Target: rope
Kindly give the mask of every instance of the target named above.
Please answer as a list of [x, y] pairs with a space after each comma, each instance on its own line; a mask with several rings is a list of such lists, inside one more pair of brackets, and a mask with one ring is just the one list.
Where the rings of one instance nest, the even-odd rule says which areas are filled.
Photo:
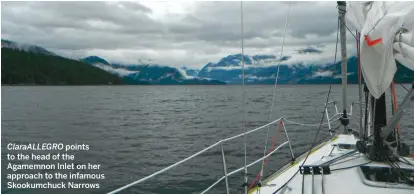
[[[398, 108], [398, 106], [396, 98], [396, 93], [394, 81], [392, 81], [391, 86], [393, 101], [393, 107], [394, 111], [392, 112], [396, 112]], [[397, 129], [398, 135], [400, 132], [400, 125], [398, 122]]]
[[346, 24], [343, 20], [339, 19], [344, 25], [351, 34], [356, 40], [358, 43], [359, 41], [355, 34], [353, 34], [353, 33]]
[[[275, 149], [278, 136], [280, 132], [280, 130], [282, 126], [282, 121], [280, 121], [278, 126], [278, 130], [276, 132], [275, 136], [273, 138], [273, 142], [272, 146], [269, 150], [269, 154], [270, 153]], [[263, 171], [260, 171], [257, 175], [255, 179], [251, 184], [248, 189], [249, 190], [253, 187], [260, 178], [261, 177], [263, 176]], [[265, 162], [264, 163], [262, 167], [263, 170], [265, 166], [268, 162], [270, 158], [271, 157], [267, 157]]]
[[365, 34], [368, 35], [372, 30], [376, 29], [375, 28], [387, 14], [386, 12], [376, 23], [377, 24], [373, 24], [375, 25]]
[[408, 92], [409, 91], [403, 84], [399, 84]]
[[[281, 60], [279, 59], [278, 63], [278, 67], [273, 91], [271, 104], [269, 113], [268, 117], [268, 121], [270, 121], [273, 110], [275, 96], [277, 85], [280, 70], [280, 66]], [[288, 11], [287, 16], [285, 22], [284, 33], [282, 43], [280, 56], [283, 56], [283, 52], [286, 35], [287, 27], [289, 19], [290, 9], [291, 2], [289, 1], [288, 7]], [[269, 136], [270, 126], [269, 126], [267, 130], [264, 149], [263, 154], [265, 156], [267, 148], [268, 136]], [[263, 171], [265, 161], [263, 159], [261, 171]], [[261, 178], [263, 177], [260, 177], [260, 181], [261, 183]]]
[[[316, 141], [317, 138], [323, 122], [325, 115], [325, 111], [324, 111], [319, 128], [316, 135], [313, 143], [309, 150], [307, 155], [302, 165], [305, 163], [311, 151], [317, 142]], [[335, 54], [334, 65], [336, 62], [337, 55], [337, 51], [339, 36], [339, 19], [338, 17], [337, 30], [337, 38], [336, 43]], [[275, 194], [281, 190], [284, 187], [296, 176], [299, 171], [299, 168], [292, 177], [277, 190], [274, 192], [272, 193]], [[331, 89], [332, 84], [330, 84], [330, 87], [328, 93], [327, 99], [325, 104], [325, 108], [324, 110], [326, 110], [328, 99], [329, 101], [329, 96]], [[304, 193], [304, 180], [302, 180], [302, 193]], [[326, 135], [326, 136], [319, 140], [318, 142], [322, 141], [324, 139], [330, 135]], [[334, 74], [331, 75], [334, 76]]]
[[[326, 108], [329, 100], [330, 92], [331, 94], [332, 82], [329, 87], [328, 94], [326, 100], [324, 109], [320, 123], [320, 125], [316, 134], [313, 142], [301, 166], [303, 166], [308, 158], [311, 152], [311, 151], [315, 145], [317, 138], [321, 129], [322, 124], [325, 117], [325, 114]], [[338, 17], [337, 36], [335, 52], [334, 63], [332, 64], [336, 64], [337, 55], [337, 51], [339, 36], [339, 23], [340, 21]], [[304, 179], [302, 179], [302, 194], [304, 194]], [[334, 75], [333, 73], [332, 76]]]
[[277, 193], [282, 189], [296, 176], [299, 171], [299, 168], [292, 177], [278, 189], [274, 192], [271, 194], [276, 194]]
[[[272, 193], [272, 194], [276, 194], [277, 193], [287, 185], [298, 173], [299, 171], [299, 167], [298, 169], [295, 173], [295, 174], [290, 177], [288, 181], [284, 183], [281, 187]], [[317, 142], [315, 143], [317, 144], [321, 143], [325, 138], [330, 137], [329, 133], [328, 135], [327, 135], [323, 137]], [[301, 155], [304, 153], [299, 154]]]
[[247, 154], [246, 135], [246, 101], [245, 82], [245, 73], [244, 54], [244, 34], [243, 15], [243, 3], [241, 0], [240, 5], [241, 13], [240, 17], [241, 21], [241, 43], [242, 57], [241, 55], [242, 63], [242, 80], [243, 100], [243, 120], [244, 140], [244, 180], [245, 194], [247, 194], [247, 178], [248, 180], [247, 173]]
[[344, 167], [343, 168], [331, 169], [331, 172], [334, 171], [348, 169], [361, 166], [371, 163], [373, 161], [370, 161], [368, 162], [356, 165]]

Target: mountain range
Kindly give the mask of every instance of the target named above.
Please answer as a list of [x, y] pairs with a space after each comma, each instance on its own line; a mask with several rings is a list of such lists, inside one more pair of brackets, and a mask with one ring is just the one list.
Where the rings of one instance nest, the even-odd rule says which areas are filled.
[[224, 82], [208, 79], [210, 78], [199, 78], [196, 76], [190, 76], [186, 74], [196, 75], [194, 74], [198, 71], [186, 68], [177, 68], [163, 65], [153, 64], [126, 64], [110, 63], [104, 59], [97, 56], [90, 56], [79, 60], [99, 68], [116, 75], [124, 79], [125, 83], [130, 84], [147, 84], [170, 85], [221, 85], [225, 84]]
[[[324, 62], [320, 60], [313, 60], [323, 53], [323, 49], [308, 47], [296, 51], [293, 56], [286, 56], [278, 57], [274, 55], [256, 55], [252, 56], [244, 55], [243, 58], [245, 66], [245, 80], [247, 84], [274, 84], [277, 72], [279, 67], [279, 72], [278, 83], [283, 84], [340, 84], [342, 80], [341, 77], [342, 72], [341, 67], [341, 62]], [[242, 83], [242, 54], [235, 54], [224, 57], [216, 63], [211, 62], [205, 65], [197, 76], [201, 78], [208, 78], [223, 81], [229, 84], [238, 84]], [[357, 56], [350, 56], [347, 61], [347, 67], [348, 83], [355, 84], [358, 82]], [[414, 81], [414, 72], [397, 62], [397, 70], [395, 77], [395, 82], [410, 82]], [[309, 59], [307, 60], [298, 60], [298, 58]], [[280, 62], [280, 66], [276, 65]]]
[[[122, 79], [125, 84], [157, 84], [166, 85], [189, 84], [238, 84], [242, 83], [242, 54], [232, 54], [222, 58], [216, 62], [209, 62], [200, 69], [193, 69], [183, 66], [179, 68], [150, 62], [139, 62], [136, 64], [131, 64], [111, 63], [99, 56], [90, 56], [76, 61], [93, 66], [117, 76]], [[341, 74], [340, 61], [334, 63], [315, 60], [307, 60], [317, 58], [324, 54], [323, 46], [302, 48], [291, 55], [278, 57], [277, 55], [264, 54], [249, 56], [250, 55], [243, 55], [245, 67], [245, 79], [247, 84], [274, 84], [277, 71], [279, 67], [279, 76], [278, 83], [283, 84], [327, 84], [332, 83], [337, 84], [341, 83]], [[6, 40], [2, 40], [2, 48], [7, 48], [44, 55], [57, 56], [57, 55], [41, 47], [21, 44]], [[412, 82], [414, 79], [414, 72], [399, 64], [395, 77], [396, 82]], [[357, 82], [357, 58], [351, 55], [348, 59], [348, 82], [352, 84]], [[280, 61], [280, 67], [276, 66]]]
[[[222, 58], [217, 62], [212, 62], [208, 63], [200, 70], [185, 67], [177, 68], [165, 65], [149, 64], [111, 64], [104, 59], [96, 56], [87, 57], [81, 60], [112, 73], [120, 76], [126, 78], [131, 81], [142, 81], [150, 83], [167, 84], [172, 81], [176, 84], [173, 80], [208, 80], [212, 81], [217, 80], [229, 84], [242, 84], [242, 54], [233, 54]], [[340, 84], [342, 80], [341, 77], [341, 62], [331, 63], [321, 63], [305, 61], [292, 63], [292, 56], [283, 56], [278, 58], [274, 55], [262, 54], [264, 55], [244, 55], [243, 58], [245, 65], [245, 80], [247, 84], [274, 84], [278, 68], [277, 63], [280, 62], [278, 83], [283, 84]], [[350, 56], [347, 61], [348, 79], [348, 83], [353, 84], [357, 84], [357, 58], [354, 56]], [[414, 72], [399, 64], [395, 77], [396, 82], [412, 82], [414, 79]], [[303, 49], [297, 50], [297, 54], [304, 55], [318, 55], [324, 51], [316, 48], [309, 47]]]

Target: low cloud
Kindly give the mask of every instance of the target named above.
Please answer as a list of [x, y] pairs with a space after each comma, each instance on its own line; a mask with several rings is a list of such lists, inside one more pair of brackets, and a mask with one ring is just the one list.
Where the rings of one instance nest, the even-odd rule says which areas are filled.
[[[241, 52], [241, 37], [240, 2], [152, 2], [147, 2], [2, 2], [1, 14], [2, 18], [2, 38], [24, 43], [38, 45], [68, 57], [79, 58], [91, 55], [98, 55], [112, 62], [123, 63], [135, 63], [143, 59], [151, 59], [158, 63], [180, 67], [184, 65], [195, 68], [199, 68], [209, 62], [214, 62], [227, 55]], [[336, 2], [291, 2], [290, 7], [290, 15], [285, 44], [287, 49], [292, 51], [312, 45], [325, 45], [332, 48], [336, 40], [337, 18]], [[261, 53], [279, 55], [289, 3], [285, 2], [243, 2], [245, 54], [251, 55]], [[348, 36], [348, 43], [352, 43], [352, 36]]]

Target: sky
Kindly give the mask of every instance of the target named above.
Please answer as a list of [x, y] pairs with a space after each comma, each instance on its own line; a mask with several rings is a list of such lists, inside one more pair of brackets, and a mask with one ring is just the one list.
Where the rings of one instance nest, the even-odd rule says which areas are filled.
[[[134, 64], [142, 61], [181, 67], [200, 68], [209, 62], [215, 62], [230, 54], [241, 53], [241, 9], [240, 2], [198, 2], [182, 1], [172, 1], [99, 2], [1, 2], [1, 35], [3, 39], [29, 44], [38, 45], [63, 56], [77, 59], [93, 55], [99, 56], [113, 63]], [[263, 54], [279, 55], [283, 38], [285, 22], [290, 7], [284, 52], [287, 55], [299, 49], [311, 46], [323, 46], [324, 53], [320, 57], [332, 61], [336, 41], [337, 17], [336, 1], [328, 2], [288, 2], [243, 2], [244, 50], [246, 55]], [[347, 42], [352, 47], [354, 41], [349, 36]]]

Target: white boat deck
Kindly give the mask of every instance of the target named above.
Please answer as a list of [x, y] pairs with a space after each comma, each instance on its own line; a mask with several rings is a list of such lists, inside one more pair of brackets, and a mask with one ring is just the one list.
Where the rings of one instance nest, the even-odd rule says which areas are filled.
[[[331, 174], [320, 175], [302, 175], [298, 170], [304, 161], [304, 157], [299, 158], [294, 164], [290, 164], [280, 170], [262, 182], [262, 188], [254, 188], [248, 192], [251, 194], [266, 194], [275, 193], [296, 194], [342, 194], [390, 193], [403, 194], [407, 193], [414, 194], [414, 186], [406, 184], [387, 183], [381, 182], [375, 182], [373, 186], [366, 184], [373, 181], [365, 180], [359, 167], [352, 167], [357, 165], [364, 164], [367, 166], [384, 166], [389, 167], [388, 163], [374, 162], [370, 162], [370, 160], [358, 152], [356, 152], [347, 157], [339, 160], [330, 165]], [[305, 165], [309, 165], [326, 161], [336, 156], [345, 154], [355, 149], [344, 149], [338, 148], [337, 144], [348, 144], [355, 146], [357, 139], [351, 134], [342, 134], [335, 137], [331, 140], [314, 149], [311, 153], [306, 161]], [[398, 161], [401, 168], [414, 169], [414, 167]], [[414, 163], [414, 158], [405, 158], [412, 163]], [[287, 187], [280, 189], [288, 181]], [[338, 170], [334, 170], [346, 167], [351, 167], [346, 169]], [[303, 184], [304, 192], [302, 192], [302, 180]], [[288, 180], [294, 176], [291, 181]], [[401, 188], [394, 188], [399, 186]]]

